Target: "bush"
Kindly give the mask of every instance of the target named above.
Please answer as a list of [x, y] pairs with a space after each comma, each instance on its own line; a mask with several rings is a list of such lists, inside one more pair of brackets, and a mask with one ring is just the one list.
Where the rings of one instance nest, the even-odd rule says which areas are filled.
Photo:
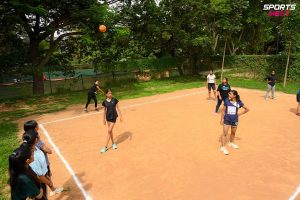
[[288, 78], [294, 81], [299, 81], [300, 79], [300, 56], [299, 56], [294, 59], [293, 60], [290, 66], [288, 74]]
[[[284, 77], [286, 63], [287, 61], [287, 55], [237, 55], [233, 56], [225, 56], [225, 69], [236, 69], [236, 71], [248, 72], [247, 77], [256, 79], [261, 80], [265, 78], [273, 70], [275, 70], [279, 81], [282, 81]], [[290, 64], [288, 74], [288, 79], [295, 81], [300, 81], [300, 54], [292, 54], [290, 60]], [[221, 67], [222, 56], [211, 56], [212, 63], [213, 69], [220, 69]]]

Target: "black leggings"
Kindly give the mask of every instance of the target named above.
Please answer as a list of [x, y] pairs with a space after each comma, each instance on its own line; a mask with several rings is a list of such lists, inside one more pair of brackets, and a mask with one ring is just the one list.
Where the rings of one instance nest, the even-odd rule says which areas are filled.
[[87, 109], [89, 104], [92, 98], [94, 100], [95, 104], [95, 108], [97, 108], [97, 101], [96, 94], [94, 93], [88, 93], [88, 98], [85, 108]]
[[224, 98], [226, 98], [225, 96], [223, 99], [223, 96], [221, 101], [218, 96], [217, 100], [217, 103], [215, 111], [217, 113], [221, 105], [224, 100]]

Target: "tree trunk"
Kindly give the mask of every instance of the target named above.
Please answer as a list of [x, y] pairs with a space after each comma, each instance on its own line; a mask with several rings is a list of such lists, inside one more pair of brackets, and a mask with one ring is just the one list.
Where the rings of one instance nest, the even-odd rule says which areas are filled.
[[31, 39], [30, 48], [30, 54], [33, 70], [33, 94], [44, 94], [44, 90], [43, 73], [43, 65], [40, 65], [39, 62], [39, 41], [35, 39]]
[[285, 70], [284, 81], [284, 85], [282, 86], [286, 87], [287, 78], [288, 72], [289, 63], [290, 59], [291, 49], [291, 41], [290, 41], [288, 49], [288, 54], [286, 66]]
[[226, 45], [227, 43], [227, 38], [226, 36], [225, 41], [223, 53], [222, 65], [221, 74], [221, 82], [223, 78], [223, 76], [224, 65], [225, 59]]
[[214, 44], [213, 51], [215, 54], [215, 51], [217, 47], [219, 35], [217, 34], [215, 38], [215, 43]]
[[183, 68], [183, 64], [182, 62], [179, 66], [178, 64], [178, 71], [180, 76], [183, 76], [184, 75]]
[[192, 73], [193, 75], [197, 75], [198, 73], [197, 64], [197, 60], [196, 56], [193, 56], [192, 59]]

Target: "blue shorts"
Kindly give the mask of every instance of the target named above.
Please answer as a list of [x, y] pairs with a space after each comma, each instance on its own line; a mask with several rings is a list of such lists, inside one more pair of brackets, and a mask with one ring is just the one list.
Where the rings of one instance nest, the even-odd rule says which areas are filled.
[[224, 120], [224, 124], [230, 126], [237, 127], [238, 126], [238, 122], [236, 121], [237, 122], [226, 120]]

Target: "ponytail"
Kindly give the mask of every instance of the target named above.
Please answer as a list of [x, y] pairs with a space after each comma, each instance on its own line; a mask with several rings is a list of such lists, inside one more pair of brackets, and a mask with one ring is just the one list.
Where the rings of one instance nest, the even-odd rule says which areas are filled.
[[32, 147], [35, 143], [37, 138], [38, 138], [38, 132], [34, 129], [30, 129], [24, 133], [23, 136], [23, 143], [25, 143]]
[[237, 94], [236, 96], [236, 100], [237, 102], [241, 102], [240, 95]]

